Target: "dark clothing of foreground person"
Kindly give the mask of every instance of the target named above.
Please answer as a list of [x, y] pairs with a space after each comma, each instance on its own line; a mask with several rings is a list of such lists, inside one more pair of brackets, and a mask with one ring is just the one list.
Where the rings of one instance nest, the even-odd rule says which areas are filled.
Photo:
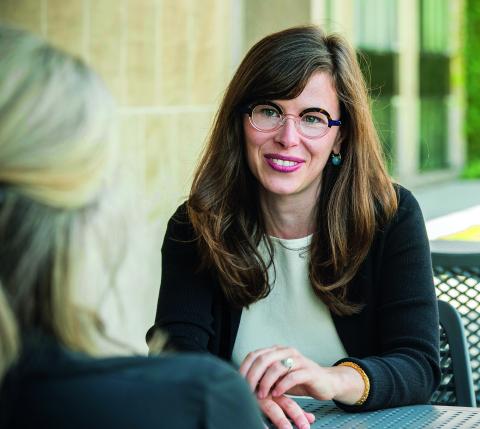
[[94, 358], [65, 349], [49, 338], [43, 337], [34, 342], [30, 341], [18, 364], [7, 373], [0, 397], [0, 428], [5, 429], [15, 428], [56, 429], [96, 429], [169, 428], [182, 429], [202, 428], [215, 429], [228, 428], [239, 429], [263, 427], [259, 411], [245, 381], [229, 366], [210, 357], [190, 354], [168, 355], [161, 357], [132, 357]]

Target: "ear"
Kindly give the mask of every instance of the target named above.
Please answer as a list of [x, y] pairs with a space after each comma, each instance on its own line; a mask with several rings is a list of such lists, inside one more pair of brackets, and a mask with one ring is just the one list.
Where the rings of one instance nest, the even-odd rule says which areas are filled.
[[336, 154], [340, 153], [343, 139], [341, 133], [339, 132], [335, 141], [332, 148], [332, 152]]

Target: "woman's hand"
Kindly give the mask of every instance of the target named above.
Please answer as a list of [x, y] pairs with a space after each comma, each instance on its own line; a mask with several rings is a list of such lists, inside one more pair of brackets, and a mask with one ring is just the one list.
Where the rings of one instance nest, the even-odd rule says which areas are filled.
[[260, 408], [264, 415], [266, 415], [275, 426], [280, 429], [292, 429], [292, 425], [289, 420], [290, 419], [298, 429], [309, 429], [315, 418], [313, 414], [306, 412], [292, 399], [286, 396], [282, 395], [274, 398], [268, 395], [266, 398], [258, 400]]
[[[334, 399], [347, 404], [354, 404], [362, 395], [364, 387], [363, 379], [353, 368], [341, 366], [333, 367], [323, 367], [305, 357], [294, 348], [278, 346], [260, 349], [248, 354], [240, 367], [240, 373], [244, 376], [259, 400], [263, 400], [270, 397], [275, 400], [286, 393], [293, 395], [310, 396], [320, 400], [329, 400]], [[293, 366], [289, 369], [283, 362], [287, 359], [292, 359]]]

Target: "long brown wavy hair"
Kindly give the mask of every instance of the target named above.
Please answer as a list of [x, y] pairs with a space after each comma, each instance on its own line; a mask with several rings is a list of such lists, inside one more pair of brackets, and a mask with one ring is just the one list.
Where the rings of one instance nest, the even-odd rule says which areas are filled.
[[[311, 284], [316, 294], [335, 314], [348, 315], [359, 311], [361, 303], [350, 301], [348, 294], [348, 287], [367, 255], [377, 230], [394, 216], [398, 204], [394, 186], [386, 170], [380, 142], [373, 123], [367, 89], [353, 49], [340, 35], [326, 35], [316, 26], [304, 26], [289, 29], [267, 36], [250, 49], [229, 84], [214, 122], [206, 148], [197, 168], [188, 202], [188, 214], [197, 235], [203, 267], [216, 271], [225, 294], [234, 305], [247, 306], [268, 295], [271, 287], [268, 277], [268, 268], [273, 260], [273, 247], [265, 228], [265, 220], [260, 208], [258, 184], [247, 166], [242, 118], [242, 107], [260, 99], [293, 99], [301, 93], [312, 74], [319, 71], [330, 73], [340, 103], [342, 125], [340, 130], [342, 162], [341, 167], [335, 167], [329, 163], [324, 168], [316, 212], [316, 225], [310, 249], [309, 274]], [[261, 240], [266, 240], [270, 260], [264, 260], [257, 249]]]

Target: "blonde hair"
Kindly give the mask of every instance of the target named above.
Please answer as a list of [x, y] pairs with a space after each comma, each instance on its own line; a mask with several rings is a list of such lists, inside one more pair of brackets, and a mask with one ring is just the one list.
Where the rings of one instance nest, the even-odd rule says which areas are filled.
[[0, 379], [18, 354], [22, 335], [30, 330], [39, 330], [54, 337], [71, 349], [95, 353], [94, 333], [100, 328], [99, 319], [89, 306], [81, 303], [73, 294], [80, 286], [84, 295], [86, 287], [96, 283], [96, 273], [88, 269], [84, 237], [104, 231], [109, 220], [103, 213], [108, 206], [108, 179], [112, 177], [116, 149], [112, 142], [111, 126], [114, 113], [114, 103], [99, 77], [80, 60], [21, 30], [0, 26]]

